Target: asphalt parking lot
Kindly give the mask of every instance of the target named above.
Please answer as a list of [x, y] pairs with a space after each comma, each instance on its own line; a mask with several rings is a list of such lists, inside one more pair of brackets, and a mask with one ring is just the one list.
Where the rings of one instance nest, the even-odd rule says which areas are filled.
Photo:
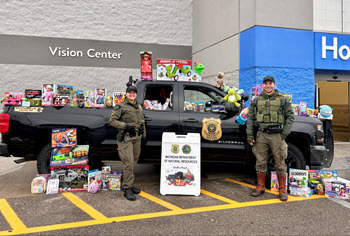
[[[246, 168], [241, 166], [206, 166], [203, 170], [200, 196], [162, 196], [159, 192], [159, 172], [151, 165], [142, 165], [137, 168], [138, 176], [135, 183], [142, 187], [142, 191], [135, 202], [126, 201], [121, 191], [103, 191], [93, 194], [85, 192], [63, 193], [52, 195], [39, 194], [35, 195], [30, 194], [30, 182], [36, 172], [34, 160], [15, 167], [12, 172], [0, 172], [0, 235], [15, 235], [32, 233], [36, 235], [56, 235], [85, 234], [89, 235], [112, 234], [142, 235], [146, 234], [213, 235], [242, 235], [267, 235], [303, 235], [307, 234], [326, 235], [334, 234], [350, 235], [350, 202], [341, 200], [333, 200], [320, 196], [314, 195], [310, 199], [306, 198], [290, 196], [288, 202], [282, 202], [277, 199], [277, 194], [269, 191], [259, 198], [250, 197], [250, 192], [255, 186], [255, 175]], [[342, 177], [350, 179], [350, 159], [347, 155], [350, 144], [336, 144], [336, 157], [331, 169], [336, 169]], [[120, 169], [120, 163], [105, 163], [116, 167]]]

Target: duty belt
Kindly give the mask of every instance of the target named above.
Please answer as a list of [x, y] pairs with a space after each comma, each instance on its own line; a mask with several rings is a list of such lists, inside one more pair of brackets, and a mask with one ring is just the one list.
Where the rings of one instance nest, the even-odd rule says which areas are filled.
[[273, 126], [275, 127], [271, 127], [264, 129], [259, 127], [259, 131], [265, 132], [269, 134], [274, 133], [281, 133], [283, 129], [283, 127], [281, 126]]

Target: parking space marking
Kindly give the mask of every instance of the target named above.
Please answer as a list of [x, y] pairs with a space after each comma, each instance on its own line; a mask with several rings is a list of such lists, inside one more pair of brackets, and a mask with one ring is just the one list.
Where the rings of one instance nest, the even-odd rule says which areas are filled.
[[75, 205], [78, 207], [93, 218], [93, 219], [98, 220], [104, 220], [108, 218], [106, 217], [101, 213], [86, 203], [78, 197], [72, 193], [63, 193], [62, 195], [65, 197]]
[[[309, 200], [312, 199], [325, 198], [325, 196], [319, 195], [314, 195], [310, 198], [288, 196], [289, 198], [287, 202], [283, 202], [278, 199], [279, 198], [246, 202], [236, 202], [232, 200], [232, 202], [228, 204], [183, 209], [160, 199], [142, 191], [139, 195], [171, 210], [165, 211], [132, 215], [124, 216], [120, 216], [109, 218], [106, 217], [76, 196], [72, 193], [63, 193], [69, 200], [73, 198], [74, 203], [79, 203], [81, 207], [77, 206], [95, 219], [93, 220], [59, 224], [27, 228], [17, 216], [5, 199], [0, 199], [0, 209], [12, 228], [14, 231], [0, 231], [0, 235], [15, 235], [29, 233], [35, 233], [75, 228], [98, 225], [115, 222], [120, 222], [155, 218], [178, 215], [224, 210], [247, 207], [274, 204], [285, 204], [289, 202]], [[230, 200], [216, 194], [203, 190], [201, 190], [202, 193], [216, 198], [220, 200]], [[232, 182], [252, 188], [255, 188], [255, 186], [230, 179], [225, 179]]]
[[230, 204], [238, 204], [239, 202], [226, 198], [216, 194], [210, 192], [205, 190], [201, 189], [201, 193], [211, 197], [217, 199], [221, 201], [226, 202]]
[[[246, 186], [250, 188], [254, 188], [255, 190], [256, 186], [246, 183], [231, 179], [227, 178], [224, 180], [228, 181], [241, 185]], [[279, 193], [277, 192], [266, 189], [265, 188], [265, 192], [271, 193], [272, 194], [279, 195]]]
[[174, 211], [178, 210], [182, 210], [183, 209], [170, 203], [160, 199], [143, 191], [141, 191], [139, 195], [147, 199], [156, 203], [169, 209]]
[[12, 229], [13, 229], [13, 232], [21, 233], [26, 231], [28, 229], [19, 218], [17, 215], [5, 199], [0, 199], [0, 210]]

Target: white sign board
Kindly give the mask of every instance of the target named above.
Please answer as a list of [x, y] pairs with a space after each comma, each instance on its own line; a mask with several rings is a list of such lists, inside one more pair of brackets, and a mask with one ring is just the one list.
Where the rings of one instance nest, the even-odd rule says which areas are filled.
[[191, 195], [200, 196], [200, 142], [201, 138], [199, 133], [189, 133], [186, 135], [177, 135], [173, 133], [164, 132], [162, 138], [162, 150], [161, 169], [160, 192], [163, 195], [169, 194], [180, 195]]

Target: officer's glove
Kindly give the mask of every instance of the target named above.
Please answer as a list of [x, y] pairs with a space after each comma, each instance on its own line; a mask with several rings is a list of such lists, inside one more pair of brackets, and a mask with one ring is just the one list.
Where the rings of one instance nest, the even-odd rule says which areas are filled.
[[130, 134], [133, 133], [135, 133], [135, 128], [131, 126], [127, 125], [125, 129], [126, 132]]
[[281, 133], [281, 136], [282, 140], [285, 140], [287, 136]]

